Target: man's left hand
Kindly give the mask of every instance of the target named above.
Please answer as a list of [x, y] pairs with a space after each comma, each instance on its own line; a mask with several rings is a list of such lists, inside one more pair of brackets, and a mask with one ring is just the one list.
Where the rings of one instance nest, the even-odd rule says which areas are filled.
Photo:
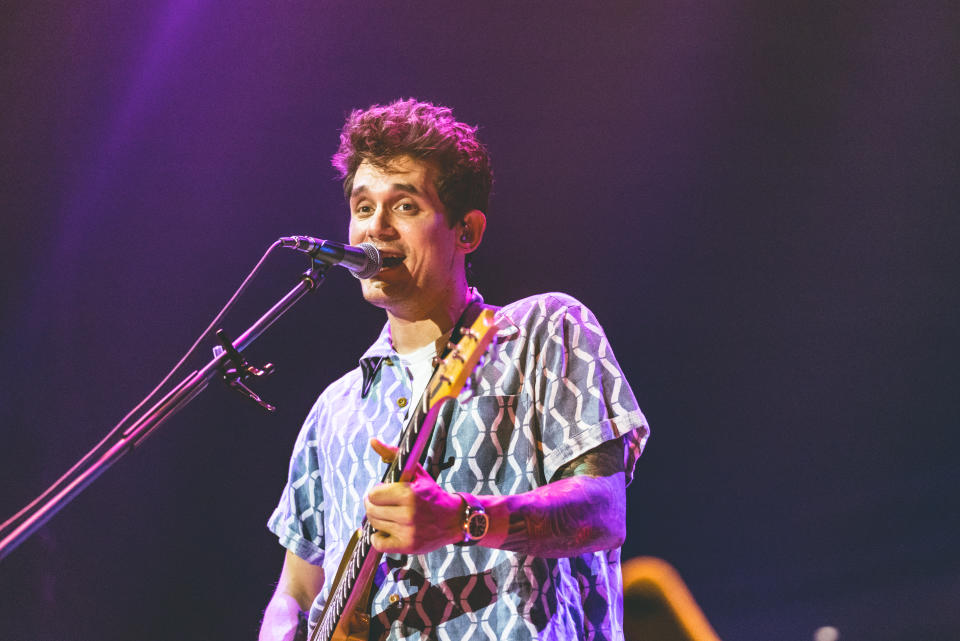
[[[463, 505], [461, 498], [442, 489], [418, 463], [411, 481], [376, 485], [364, 500], [367, 519], [376, 530], [372, 538], [373, 547], [383, 553], [419, 554], [429, 552], [462, 539]], [[385, 462], [392, 461], [396, 454], [396, 449], [373, 438], [370, 445]]]

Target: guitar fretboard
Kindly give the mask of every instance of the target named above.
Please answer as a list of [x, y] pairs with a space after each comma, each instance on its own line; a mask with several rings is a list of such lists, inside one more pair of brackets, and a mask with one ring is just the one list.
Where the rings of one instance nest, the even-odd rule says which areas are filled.
[[[495, 332], [494, 313], [491, 308], [484, 308], [478, 315], [472, 327], [462, 330], [462, 336], [455, 345], [449, 345], [444, 359], [432, 376], [423, 395], [403, 431], [396, 455], [384, 474], [382, 482], [387, 483], [409, 480], [416, 465], [422, 461], [428, 443], [432, 436], [440, 408], [446, 400], [455, 398], [467, 383], [469, 375], [478, 364], [483, 352], [492, 340]], [[370, 579], [379, 560], [379, 554], [371, 554], [373, 529], [364, 517], [361, 523], [358, 536], [349, 555], [338, 570], [338, 575], [318, 624], [309, 641], [331, 641], [345, 613], [358, 607], [361, 600], [355, 591], [361, 579], [365, 582]], [[460, 320], [465, 320], [468, 315], [466, 310]], [[456, 327], [461, 327], [459, 320]]]
[[[343, 615], [347, 602], [355, 587], [364, 565], [368, 561], [372, 547], [371, 540], [374, 530], [364, 517], [360, 527], [360, 535], [352, 552], [343, 569], [340, 581], [332, 590], [325, 608], [323, 617], [315, 629], [310, 641], [330, 641]], [[398, 482], [403, 475], [415, 445], [421, 444], [420, 452], [431, 434], [424, 434], [424, 439], [417, 439], [428, 412], [426, 408], [429, 402], [429, 391], [433, 386], [433, 379], [404, 429], [395, 459], [388, 467], [382, 479], [383, 483]]]

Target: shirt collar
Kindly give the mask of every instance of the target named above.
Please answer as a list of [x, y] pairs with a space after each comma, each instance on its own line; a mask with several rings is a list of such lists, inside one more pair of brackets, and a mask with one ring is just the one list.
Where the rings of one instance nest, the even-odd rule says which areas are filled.
[[[398, 356], [392, 344], [389, 321], [384, 326], [375, 342], [370, 346], [359, 360], [360, 367], [363, 378], [361, 392], [361, 398], [366, 398], [384, 360], [389, 357]], [[483, 303], [483, 297], [475, 287], [469, 288], [470, 302]]]

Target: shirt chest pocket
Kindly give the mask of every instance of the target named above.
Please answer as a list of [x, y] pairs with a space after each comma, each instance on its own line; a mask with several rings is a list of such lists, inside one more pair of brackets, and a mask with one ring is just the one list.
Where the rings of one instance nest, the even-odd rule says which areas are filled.
[[[452, 423], [445, 449], [453, 464], [440, 475], [453, 489], [484, 494], [531, 490], [538, 448], [536, 436], [531, 433], [527, 411], [530, 403], [525, 395], [482, 395], [473, 397], [461, 405]], [[493, 491], [495, 485], [501, 492]]]

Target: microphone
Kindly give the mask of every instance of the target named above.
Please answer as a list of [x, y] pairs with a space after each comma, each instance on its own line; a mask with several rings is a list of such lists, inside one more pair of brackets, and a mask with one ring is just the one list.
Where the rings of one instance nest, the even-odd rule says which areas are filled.
[[377, 248], [370, 243], [363, 243], [358, 246], [353, 246], [333, 241], [319, 239], [308, 236], [290, 236], [280, 238], [281, 246], [299, 251], [307, 254], [313, 258], [331, 265], [338, 265], [346, 268], [352, 272], [354, 276], [360, 279], [368, 278], [379, 272], [382, 266], [382, 259]]

